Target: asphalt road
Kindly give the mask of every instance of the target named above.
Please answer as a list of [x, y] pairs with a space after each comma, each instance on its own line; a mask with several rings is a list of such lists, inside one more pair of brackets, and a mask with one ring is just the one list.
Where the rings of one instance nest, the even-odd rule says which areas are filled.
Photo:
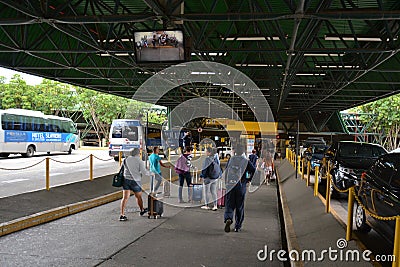
[[0, 198], [37, 190], [44, 189], [46, 185], [46, 165], [45, 161], [48, 156], [50, 159], [50, 187], [52, 187], [68, 183], [89, 179], [90, 175], [89, 169], [90, 165], [89, 155], [94, 154], [93, 166], [94, 164], [93, 176], [94, 178], [109, 174], [116, 173], [119, 167], [118, 163], [108, 156], [108, 150], [88, 149], [83, 148], [78, 150], [74, 150], [71, 155], [64, 153], [60, 153], [47, 155], [46, 153], [39, 153], [30, 158], [24, 158], [19, 155], [12, 155], [7, 158], [0, 158]]

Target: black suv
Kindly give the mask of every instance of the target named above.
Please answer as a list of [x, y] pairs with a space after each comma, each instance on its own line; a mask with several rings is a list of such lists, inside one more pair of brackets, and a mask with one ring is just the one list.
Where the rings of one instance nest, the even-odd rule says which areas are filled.
[[[400, 215], [400, 153], [392, 153], [382, 156], [376, 161], [368, 171], [362, 174], [360, 184], [354, 189], [363, 206], [365, 206], [371, 213], [379, 216], [388, 217]], [[395, 228], [395, 221], [384, 221], [376, 219], [366, 213], [357, 201], [357, 206], [355, 214], [355, 223], [358, 230], [365, 232], [369, 232], [373, 228], [390, 242], [393, 243], [394, 232]]]
[[[368, 169], [379, 157], [388, 153], [383, 147], [377, 144], [347, 141], [341, 141], [332, 145], [325, 154], [326, 159], [331, 162], [331, 173], [333, 182], [337, 188], [343, 190], [355, 185], [360, 178], [362, 173]], [[324, 166], [320, 174], [324, 175], [326, 170], [326, 166]], [[336, 196], [337, 191], [333, 189], [332, 193]]]

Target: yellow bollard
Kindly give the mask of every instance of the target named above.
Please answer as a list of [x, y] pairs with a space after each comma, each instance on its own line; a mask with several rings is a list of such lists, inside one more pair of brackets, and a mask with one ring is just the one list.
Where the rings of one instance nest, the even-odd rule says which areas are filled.
[[304, 163], [305, 159], [303, 158], [301, 162], [301, 177], [303, 180], [305, 176], [304, 169]]
[[352, 232], [353, 220], [354, 200], [354, 196], [353, 191], [354, 193], [354, 187], [350, 187], [352, 188], [349, 188], [348, 197], [348, 216], [347, 221], [346, 236], [346, 240], [349, 241], [351, 240]]
[[90, 154], [90, 181], [94, 180], [93, 179], [93, 156], [94, 155]]
[[301, 172], [301, 156], [297, 156], [297, 170], [300, 175]]
[[196, 143], [195, 145], [194, 143], [194, 157], [196, 157], [197, 147]]
[[121, 167], [122, 163], [122, 157], [123, 153], [121, 150], [119, 153], [119, 164]]
[[310, 160], [309, 162], [308, 160], [307, 167], [307, 179], [306, 183], [307, 187], [309, 186], [310, 182], [311, 165], [311, 164]]
[[285, 155], [286, 159], [289, 159], [289, 148], [286, 148], [286, 154]]
[[319, 170], [319, 166], [316, 166], [315, 168], [315, 172], [314, 177], [315, 175], [314, 182], [314, 196], [317, 196], [318, 194], [318, 182]]
[[394, 242], [394, 248], [393, 253], [394, 259], [392, 265], [392, 267], [399, 267], [400, 265], [400, 216], [397, 216], [396, 219], [395, 233]]
[[171, 148], [168, 148], [168, 162], [171, 162]]
[[329, 213], [330, 211], [330, 207], [331, 191], [331, 180], [330, 175], [331, 177], [330, 173], [327, 173], [326, 176], [327, 181], [326, 184], [326, 210], [325, 208], [326, 213]]
[[50, 189], [50, 165], [49, 167], [50, 162], [50, 158], [48, 156], [46, 159], [46, 190], [49, 191]]

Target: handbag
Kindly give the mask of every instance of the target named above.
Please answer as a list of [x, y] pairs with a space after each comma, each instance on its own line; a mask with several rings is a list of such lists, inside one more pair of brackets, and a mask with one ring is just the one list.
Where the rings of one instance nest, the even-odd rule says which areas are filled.
[[118, 173], [113, 176], [112, 186], [117, 187], [121, 187], [123, 183], [124, 179], [124, 165], [123, 163]]

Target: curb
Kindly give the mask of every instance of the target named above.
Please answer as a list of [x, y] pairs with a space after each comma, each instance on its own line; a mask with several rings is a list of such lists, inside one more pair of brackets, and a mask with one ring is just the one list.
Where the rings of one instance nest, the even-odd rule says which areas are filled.
[[[300, 251], [300, 247], [298, 243], [296, 234], [294, 228], [292, 219], [288, 205], [286, 196], [282, 189], [281, 185], [281, 181], [279, 173], [277, 168], [276, 172], [279, 189], [279, 194], [283, 216], [285, 230], [286, 236], [286, 240], [288, 247], [288, 251], [297, 250], [295, 251]], [[290, 265], [296, 267], [303, 267], [304, 263], [301, 261], [290, 261]]]
[[[71, 204], [48, 210], [40, 212], [0, 224], [0, 237], [9, 234], [25, 229], [55, 220], [61, 218], [71, 215], [93, 208], [118, 200], [122, 199], [122, 190], [117, 192], [116, 192], [105, 195], [88, 200]], [[142, 187], [143, 190], [147, 190], [150, 188], [149, 184], [144, 184]], [[171, 178], [171, 182], [175, 182], [179, 179], [178, 176], [174, 176]]]

